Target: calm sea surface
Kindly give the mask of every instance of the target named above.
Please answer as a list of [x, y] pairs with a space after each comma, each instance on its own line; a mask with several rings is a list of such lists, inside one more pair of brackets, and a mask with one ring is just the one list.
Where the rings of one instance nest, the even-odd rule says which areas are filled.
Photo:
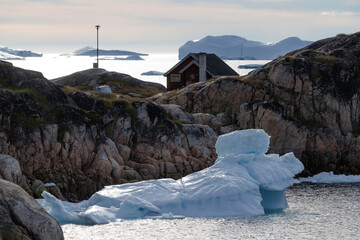
[[190, 218], [170, 220], [129, 220], [103, 225], [90, 226], [64, 225], [63, 229], [66, 239], [142, 239], [146, 240], [157, 239], [271, 239], [334, 239], [338, 240], [353, 239], [360, 239], [360, 183], [352, 184], [307, 184], [294, 185], [286, 191], [289, 208], [282, 213], [270, 214], [263, 216], [247, 218], [216, 218], [212, 219], [200, 218]]
[[[166, 86], [166, 78], [162, 76], [142, 76], [141, 74], [145, 72], [151, 71], [166, 72], [178, 62], [178, 54], [149, 54], [149, 56], [143, 56], [144, 60], [137, 61], [127, 60], [100, 60], [99, 67], [110, 71], [114, 71], [131, 75], [133, 77], [146, 81], [156, 82]], [[86, 56], [61, 56], [58, 54], [44, 54], [44, 57], [31, 57], [24, 60], [10, 60], [14, 65], [25, 69], [33, 70], [42, 72], [46, 78], [51, 79], [71, 74], [75, 72], [85, 70], [91, 68], [95, 58]], [[267, 60], [225, 60], [226, 63], [241, 75], [245, 75], [253, 69], [238, 69], [238, 65], [257, 64], [264, 64], [270, 61]]]

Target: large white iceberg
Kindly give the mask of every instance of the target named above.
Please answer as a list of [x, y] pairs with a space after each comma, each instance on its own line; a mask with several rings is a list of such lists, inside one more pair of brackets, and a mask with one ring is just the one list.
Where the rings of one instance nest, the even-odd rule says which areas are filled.
[[40, 201], [44, 208], [62, 224], [68, 223], [83, 224], [101, 224], [116, 221], [120, 219], [153, 218], [184, 216], [191, 217], [208, 217], [251, 216], [262, 215], [269, 211], [280, 211], [288, 207], [284, 193], [285, 189], [295, 182], [293, 176], [303, 170], [303, 164], [291, 153], [280, 156], [276, 154], [266, 154], [269, 144], [269, 136], [262, 130], [250, 130], [236, 131], [219, 137], [216, 144], [218, 158], [213, 166], [198, 172], [189, 175], [179, 180], [167, 179], [145, 181], [128, 184], [108, 186], [96, 193], [88, 200], [74, 204], [60, 201], [47, 192], [43, 193], [44, 200]]

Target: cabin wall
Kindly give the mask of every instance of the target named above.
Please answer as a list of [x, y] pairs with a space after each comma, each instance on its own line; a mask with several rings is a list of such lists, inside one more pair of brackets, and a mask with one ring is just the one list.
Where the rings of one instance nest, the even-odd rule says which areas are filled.
[[186, 86], [186, 80], [184, 75], [186, 74], [184, 73], [182, 73], [181, 76], [181, 81], [179, 82], [171, 82], [171, 74], [179, 74], [179, 70], [180, 71], [192, 61], [195, 60], [191, 57], [190, 57], [183, 62], [180, 65], [167, 75], [167, 90], [170, 91], [175, 89], [179, 89], [185, 86]]

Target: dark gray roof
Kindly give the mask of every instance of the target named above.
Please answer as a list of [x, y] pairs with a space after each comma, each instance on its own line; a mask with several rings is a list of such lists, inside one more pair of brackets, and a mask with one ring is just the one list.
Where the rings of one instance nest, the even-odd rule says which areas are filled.
[[[214, 54], [206, 54], [206, 70], [209, 74], [213, 76], [238, 76], [239, 74], [229, 66], [221, 59], [216, 55]], [[184, 61], [188, 58], [191, 57], [195, 60], [198, 66], [199, 60], [199, 53], [190, 53], [185, 57], [177, 64], [172, 68], [164, 74], [164, 76], [168, 75], [173, 70], [177, 67]]]
[[[221, 59], [216, 55], [214, 54], [206, 54], [206, 70], [213, 76], [238, 76], [238, 73], [229, 66]], [[199, 54], [197, 53], [192, 55], [194, 56], [194, 57], [197, 62], [199, 62]]]

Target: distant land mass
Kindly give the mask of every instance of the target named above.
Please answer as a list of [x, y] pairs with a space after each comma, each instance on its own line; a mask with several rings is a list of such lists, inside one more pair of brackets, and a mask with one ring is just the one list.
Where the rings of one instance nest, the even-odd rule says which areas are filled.
[[[134, 52], [130, 51], [118, 50], [107, 50], [99, 49], [99, 55], [104, 56], [148, 56], [148, 54]], [[97, 54], [97, 50], [94, 48], [90, 47], [86, 47], [75, 51], [74, 54], [76, 56], [96, 56]]]
[[290, 37], [276, 43], [272, 43], [268, 44], [257, 41], [248, 40], [242, 37], [231, 35], [225, 35], [221, 36], [207, 36], [199, 40], [193, 41], [189, 41], [179, 48], [179, 59], [183, 58], [188, 54], [192, 52], [201, 52], [214, 53], [224, 60], [243, 59], [254, 59], [269, 60], [274, 59], [291, 51], [305, 47], [312, 43], [311, 41], [304, 41], [297, 37]]
[[21, 50], [13, 49], [3, 46], [0, 45], [0, 52], [3, 60], [5, 58], [9, 60], [12, 59], [21, 59], [25, 57], [42, 57], [42, 54], [31, 52], [33, 51], [27, 50]]

